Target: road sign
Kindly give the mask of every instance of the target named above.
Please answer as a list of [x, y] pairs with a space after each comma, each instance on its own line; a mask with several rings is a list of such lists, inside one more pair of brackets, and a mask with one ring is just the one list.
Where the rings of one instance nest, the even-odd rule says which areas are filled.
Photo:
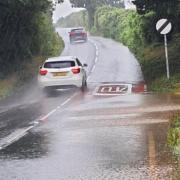
[[167, 19], [160, 19], [156, 24], [156, 29], [160, 34], [164, 35], [164, 39], [165, 51], [166, 63], [167, 79], [171, 78], [170, 77], [169, 66], [168, 51], [167, 44], [167, 39], [166, 34], [167, 34], [171, 31], [172, 27], [172, 26], [171, 22]]
[[95, 95], [121, 95], [131, 93], [132, 87], [132, 85], [130, 84], [105, 84], [98, 86], [95, 90], [94, 96]]
[[167, 19], [160, 19], [156, 24], [156, 29], [159, 33], [163, 35], [167, 34], [171, 31], [172, 27], [172, 26], [171, 22]]
[[130, 84], [123, 83], [113, 84], [102, 84], [96, 87], [94, 92], [93, 95], [100, 96], [109, 96], [124, 95], [134, 93], [143, 93], [147, 91], [147, 88], [145, 83], [143, 82], [138, 82], [140, 83]]

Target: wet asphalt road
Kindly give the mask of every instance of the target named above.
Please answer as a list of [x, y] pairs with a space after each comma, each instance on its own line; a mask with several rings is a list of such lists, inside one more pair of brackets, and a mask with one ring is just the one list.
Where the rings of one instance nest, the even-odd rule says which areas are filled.
[[129, 180], [133, 179], [142, 180], [150, 179], [153, 180], [160, 179], [164, 180], [174, 179], [178, 179], [178, 160], [170, 152], [166, 144], [166, 136], [168, 125], [168, 118], [173, 112], [180, 109], [179, 103], [180, 98], [169, 95], [139, 94], [129, 93], [118, 96], [101, 96], [96, 94], [96, 88], [105, 82], [111, 83], [126, 82], [124, 83], [139, 82], [143, 80], [140, 68], [136, 60], [126, 47], [111, 40], [102, 38], [94, 37], [90, 38], [88, 43], [79, 43], [71, 45], [68, 42], [67, 30], [59, 30], [65, 39], [66, 45], [63, 55], [76, 55], [84, 62], [88, 63], [88, 91], [83, 93], [76, 90], [60, 91], [48, 97], [42, 94], [40, 90], [33, 84], [22, 94], [16, 99], [5, 101], [0, 103], [0, 145], [4, 142], [12, 141], [11, 133], [15, 137], [22, 133], [24, 129], [33, 126], [26, 134], [16, 142], [8, 146], [0, 151], [0, 180], [109, 180]]

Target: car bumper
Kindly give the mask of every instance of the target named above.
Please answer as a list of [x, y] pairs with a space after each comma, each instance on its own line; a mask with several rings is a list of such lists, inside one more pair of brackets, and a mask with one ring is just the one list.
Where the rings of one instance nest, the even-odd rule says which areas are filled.
[[40, 78], [38, 79], [39, 85], [41, 88], [50, 87], [56, 89], [66, 88], [71, 87], [81, 87], [82, 85], [82, 80], [81, 78], [71, 79], [63, 79], [59, 80], [53, 79], [50, 80], [45, 78]]
[[87, 40], [87, 37], [71, 37], [70, 40], [73, 41], [86, 40]]

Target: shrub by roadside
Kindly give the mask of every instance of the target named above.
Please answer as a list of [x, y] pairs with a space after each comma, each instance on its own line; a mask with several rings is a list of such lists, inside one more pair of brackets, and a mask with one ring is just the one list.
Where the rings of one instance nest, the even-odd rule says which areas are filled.
[[[48, 56], [44, 56], [36, 56], [34, 57], [30, 60], [24, 63], [21, 67], [21, 69], [14, 73], [10, 75], [3, 79], [0, 79], [0, 99], [4, 98], [10, 95], [19, 88], [25, 84], [23, 83], [25, 83], [32, 80], [38, 73], [39, 66], [41, 65]], [[64, 48], [64, 43], [62, 39], [58, 34], [54, 33], [53, 45], [54, 45], [51, 50], [49, 56], [59, 56], [63, 50]]]
[[150, 85], [149, 83], [149, 89], [150, 89], [155, 92], [159, 92], [164, 93], [168, 92], [171, 93], [175, 93], [180, 92], [180, 74], [177, 74], [173, 76], [168, 80], [166, 76], [160, 77], [161, 78], [156, 78], [156, 80], [152, 81]]
[[8, 96], [13, 92], [14, 88], [15, 87], [17, 83], [17, 79], [16, 75], [12, 75], [14, 76], [7, 77], [6, 79], [2, 80], [0, 80], [0, 88], [1, 86], [0, 91], [0, 99], [3, 98], [7, 97]]
[[[175, 113], [173, 116], [172, 116], [170, 120], [169, 129], [167, 133], [167, 145], [171, 150], [173, 154], [175, 159], [176, 159], [177, 167], [179, 167], [180, 159], [179, 160], [180, 152], [180, 112]], [[180, 176], [179, 171], [175, 170], [176, 171], [172, 171], [173, 176], [174, 178], [172, 179], [179, 179]]]
[[44, 0], [30, 0], [26, 1], [4, 1], [0, 7], [2, 13], [0, 17], [0, 25], [1, 29], [0, 38], [0, 92], [0, 97], [4, 97], [14, 90], [14, 88], [21, 85], [28, 80], [32, 78], [37, 70], [39, 60], [40, 58], [42, 62], [46, 58], [50, 56], [55, 56], [59, 55], [62, 50], [64, 45], [62, 40], [57, 34], [53, 25], [52, 20], [53, 7], [52, 1]]

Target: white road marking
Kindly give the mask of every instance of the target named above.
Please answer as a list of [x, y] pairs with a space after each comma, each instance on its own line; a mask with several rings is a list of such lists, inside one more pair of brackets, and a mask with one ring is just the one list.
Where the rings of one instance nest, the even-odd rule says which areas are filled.
[[[161, 106], [147, 107], [143, 107], [135, 108], [134, 110], [132, 109], [133, 110], [128, 110], [129, 113], [132, 113], [134, 111], [138, 113], [150, 113], [159, 112], [174, 111], [178, 111], [180, 109], [180, 105], [172, 105], [170, 106]], [[124, 109], [123, 111], [125, 111]]]
[[165, 123], [169, 123], [169, 120], [167, 119], [146, 119], [140, 120], [141, 119], [137, 120], [129, 120], [120, 122], [119, 120], [120, 123], [118, 124], [124, 126], [139, 125], [154, 124]]
[[57, 111], [57, 109], [54, 109], [46, 115], [41, 118], [40, 121], [42, 121], [46, 120], [46, 119]]
[[120, 115], [111, 115], [105, 116], [101, 115], [97, 116], [92, 116], [74, 117], [70, 117], [66, 120], [73, 121], [88, 121], [88, 123], [95, 123], [96, 125], [97, 126], [103, 123], [103, 124], [107, 124], [106, 123], [111, 125], [124, 126], [139, 125], [154, 124], [165, 123], [169, 123], [169, 120], [167, 119], [158, 119], [144, 118], [140, 118], [140, 115], [133, 114], [132, 116], [127, 114], [124, 118]]
[[77, 94], [78, 93], [74, 93], [72, 96], [65, 101], [59, 106], [58, 106], [54, 109], [51, 111], [46, 115], [39, 119], [39, 121], [44, 121], [45, 120], [53, 114], [60, 108], [70, 102]]
[[95, 69], [95, 65], [94, 65], [91, 71], [91, 73], [93, 73]]
[[4, 138], [0, 141], [0, 150], [2, 150], [12, 144], [20, 139], [26, 135], [27, 135], [28, 131], [29, 131], [39, 124], [41, 122], [39, 121], [44, 121], [49, 117], [55, 113], [58, 109], [65, 105], [73, 99], [77, 94], [78, 93], [75, 93], [63, 103], [59, 106], [58, 106], [54, 109], [48, 113], [48, 114], [35, 121], [34, 120], [34, 124], [28, 127], [15, 130], [14, 132]]
[[35, 126], [39, 124], [39, 121], [34, 121], [33, 124], [34, 122], [34, 126]]
[[109, 115], [97, 115], [81, 116], [73, 116], [68, 118], [68, 120], [84, 121], [97, 120], [108, 120], [119, 119], [123, 119], [131, 117], [137, 117], [142, 115], [140, 114], [136, 114], [137, 113], [133, 114], [119, 114], [113, 115], [115, 114]]
[[[132, 92], [132, 84], [103, 84], [98, 86], [97, 86], [94, 91], [93, 94], [93, 95], [98, 96], [115, 96], [124, 95], [131, 94]], [[113, 86], [118, 86], [117, 87], [115, 91], [111, 91]], [[122, 88], [118, 87], [119, 86], [124, 86], [124, 88], [120, 89]], [[105, 90], [108, 89], [107, 93], [105, 93]], [[99, 90], [101, 87], [101, 92], [99, 92]], [[125, 90], [127, 89], [127, 91], [123, 91]]]
[[91, 75], [94, 71], [95, 70], [95, 66], [98, 60], [99, 52], [97, 44], [93, 41], [91, 40], [88, 41], [91, 42], [95, 48], [96, 52], [95, 53], [96, 55], [94, 61], [95, 63], [91, 71], [90, 70], [90, 74], [88, 75], [87, 82], [89, 80]]
[[67, 104], [67, 103], [71, 101], [71, 98], [68, 98], [65, 102], [60, 105], [63, 106]]
[[[180, 109], [180, 105], [174, 105], [168, 106], [161, 105], [157, 106], [155, 105], [152, 107], [145, 106], [141, 107], [128, 107], [130, 108], [124, 107], [114, 106], [110, 103], [110, 104], [105, 103], [99, 108], [95, 108], [97, 109], [91, 108], [92, 109], [86, 108], [82, 108], [82, 110], [89, 110], [90, 112], [92, 111], [94, 112], [95, 110], [98, 111], [104, 111], [104, 114], [109, 114], [107, 113], [112, 112], [113, 114], [117, 113], [133, 114], [137, 114], [142, 113], [140, 114], [149, 113], [153, 113], [172, 112], [179, 111]], [[74, 109], [74, 111], [76, 110], [77, 113], [80, 113], [80, 111], [79, 109]], [[110, 111], [108, 110], [109, 108], [110, 110]], [[96, 113], [92, 113], [94, 114]]]
[[99, 54], [99, 51], [97, 49], [96, 52], [96, 58]]
[[0, 150], [4, 149], [5, 148], [13, 143], [17, 141], [26, 135], [28, 131], [32, 129], [34, 126], [28, 126], [30, 127], [22, 128], [18, 129], [13, 132], [9, 135], [0, 141]]
[[96, 51], [98, 51], [98, 47], [96, 43], [94, 41], [93, 43], [95, 47]]

